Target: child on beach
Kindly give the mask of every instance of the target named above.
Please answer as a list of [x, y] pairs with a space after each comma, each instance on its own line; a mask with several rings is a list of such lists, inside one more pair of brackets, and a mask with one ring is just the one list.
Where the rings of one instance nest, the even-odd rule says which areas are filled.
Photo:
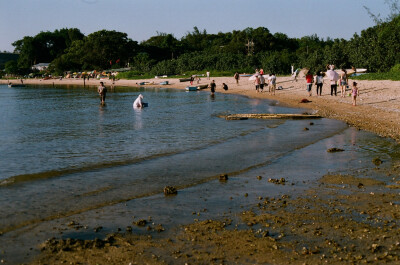
[[357, 97], [359, 94], [359, 90], [357, 86], [357, 83], [355, 82], [353, 82], [352, 94], [352, 98], [353, 106], [356, 106], [356, 101]]

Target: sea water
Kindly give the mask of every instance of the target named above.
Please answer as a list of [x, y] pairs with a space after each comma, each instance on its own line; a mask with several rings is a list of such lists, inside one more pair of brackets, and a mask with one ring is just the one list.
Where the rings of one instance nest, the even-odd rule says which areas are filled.
[[[350, 167], [361, 167], [358, 160], [365, 155], [362, 150], [370, 155], [375, 152], [387, 155], [392, 146], [383, 144], [384, 140], [372, 135], [363, 135], [355, 129], [350, 130], [344, 122], [326, 119], [304, 120], [224, 120], [221, 115], [240, 113], [301, 113], [305, 110], [280, 107], [277, 101], [253, 99], [237, 95], [219, 94], [212, 95], [207, 91], [188, 92], [172, 88], [126, 88], [118, 87], [108, 92], [105, 105], [101, 105], [95, 87], [75, 87], [71, 86], [55, 87], [35, 86], [20, 88], [10, 88], [2, 85], [0, 101], [0, 232], [7, 234], [66, 217], [114, 207], [106, 211], [114, 214], [104, 215], [113, 223], [117, 222], [119, 215], [114, 213], [121, 203], [127, 205], [133, 202], [138, 212], [147, 212], [148, 204], [140, 206], [144, 199], [149, 201], [161, 194], [165, 186], [174, 186], [181, 190], [199, 189], [204, 191], [204, 196], [215, 196], [199, 187], [216, 180], [220, 174], [244, 177], [257, 174], [276, 174], [299, 181], [328, 172]], [[355, 152], [346, 152], [333, 158], [325, 150], [332, 147], [344, 147]], [[142, 109], [133, 109], [132, 103], [140, 93], [149, 106]], [[169, 210], [164, 202], [159, 201], [154, 209], [161, 213]], [[24, 242], [22, 235], [18, 242]], [[253, 191], [258, 190], [255, 184]]]

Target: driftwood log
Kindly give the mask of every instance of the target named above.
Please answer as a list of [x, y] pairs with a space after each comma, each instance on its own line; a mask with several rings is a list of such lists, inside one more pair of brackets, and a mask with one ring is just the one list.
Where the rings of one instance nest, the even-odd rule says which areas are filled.
[[222, 115], [218, 116], [227, 120], [237, 120], [256, 119], [315, 119], [322, 118], [322, 117], [318, 115], [308, 114], [232, 114], [228, 115]]

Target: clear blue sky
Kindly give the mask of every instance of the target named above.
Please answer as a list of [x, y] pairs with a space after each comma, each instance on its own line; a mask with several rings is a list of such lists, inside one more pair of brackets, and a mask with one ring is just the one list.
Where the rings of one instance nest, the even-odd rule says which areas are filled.
[[354, 33], [358, 33], [375, 24], [363, 6], [367, 6], [375, 14], [380, 14], [384, 19], [390, 11], [384, 0], [236, 0], [0, 0], [0, 51], [13, 51], [12, 42], [21, 39], [25, 36], [33, 36], [42, 31], [52, 31], [63, 28], [78, 28], [86, 35], [102, 29], [113, 30], [127, 33], [129, 38], [139, 42], [146, 40], [158, 32], [171, 33], [178, 39], [182, 37], [196, 26], [201, 30], [206, 29], [208, 33], [229, 32], [236, 30], [242, 30], [248, 27], [266, 27], [273, 33], [279, 32], [284, 33], [291, 37], [299, 37], [314, 34], [324, 38], [328, 37], [350, 39]]

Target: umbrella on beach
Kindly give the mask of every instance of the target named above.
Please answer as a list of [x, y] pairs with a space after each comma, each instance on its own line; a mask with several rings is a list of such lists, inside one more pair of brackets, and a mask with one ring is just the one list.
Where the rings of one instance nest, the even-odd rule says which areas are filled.
[[326, 73], [327, 77], [332, 81], [338, 81], [339, 79], [339, 75], [336, 71], [332, 70], [328, 70]]
[[[261, 75], [257, 73], [257, 74], [252, 75], [249, 79], [249, 81], [255, 80], [257, 76], [260, 77]], [[268, 78], [268, 75], [263, 75], [264, 78]]]
[[309, 71], [309, 68], [302, 68], [299, 73], [298, 76], [299, 77], [301, 78], [306, 76]]

